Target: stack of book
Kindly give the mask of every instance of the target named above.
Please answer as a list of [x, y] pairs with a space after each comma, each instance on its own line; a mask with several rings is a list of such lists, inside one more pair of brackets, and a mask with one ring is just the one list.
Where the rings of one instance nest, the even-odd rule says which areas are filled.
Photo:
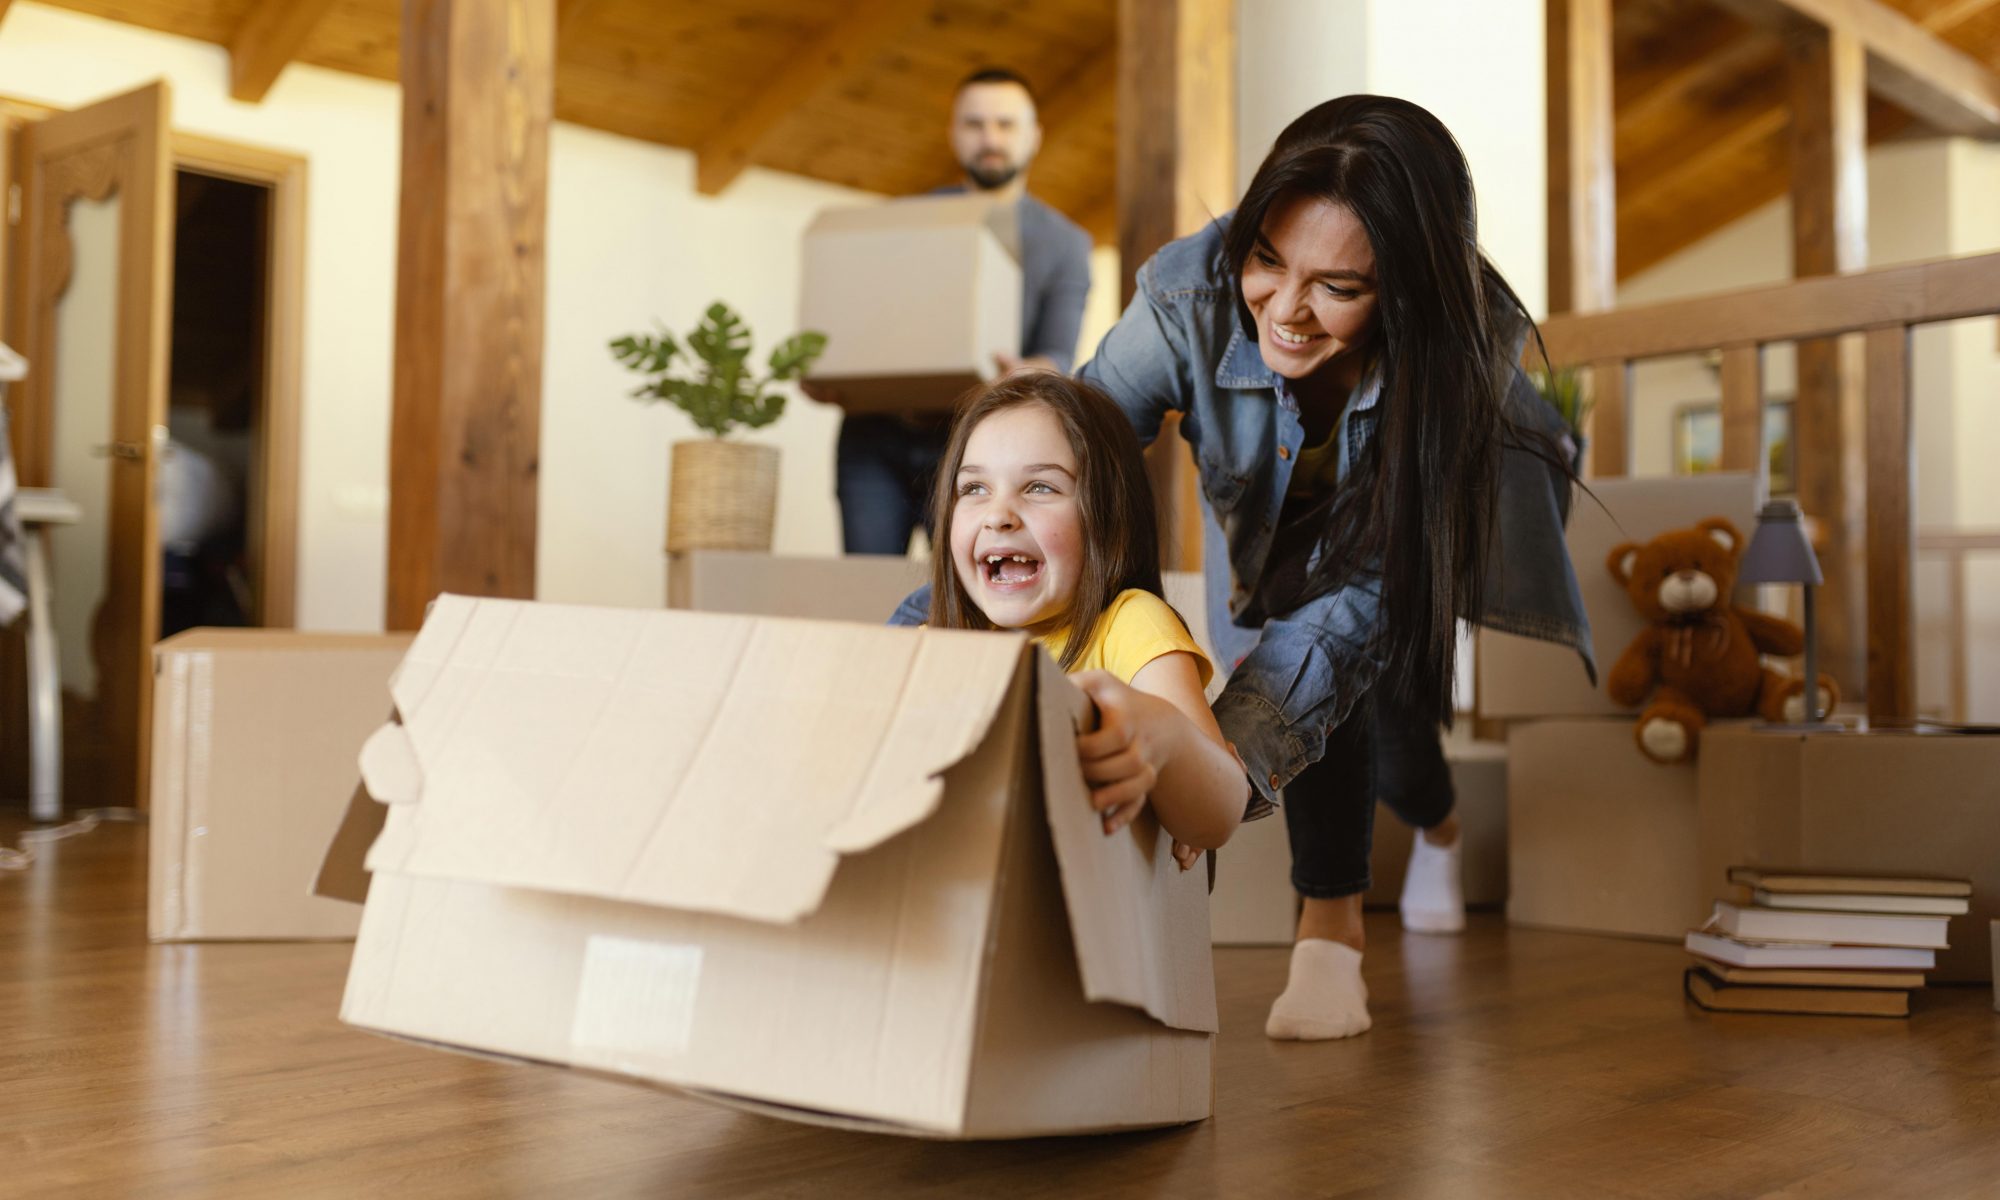
[[1686, 934], [1685, 946], [1695, 961], [1683, 974], [1686, 993], [1698, 1006], [1711, 1011], [1902, 1017], [1909, 1015], [1911, 993], [1924, 985], [1924, 973], [1935, 966], [1935, 950], [1946, 948], [1948, 918], [1969, 911], [1970, 882], [1956, 880], [1843, 876], [1735, 867], [1728, 872], [1737, 894], [1717, 902], [1707, 924]]

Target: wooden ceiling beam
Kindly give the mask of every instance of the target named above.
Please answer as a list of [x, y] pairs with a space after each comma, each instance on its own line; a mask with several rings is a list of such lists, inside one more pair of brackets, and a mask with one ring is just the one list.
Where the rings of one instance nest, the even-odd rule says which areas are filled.
[[1096, 52], [1047, 92], [1038, 108], [1037, 116], [1046, 140], [1051, 132], [1065, 133], [1080, 121], [1087, 121], [1107, 105], [1115, 109], [1118, 86], [1117, 65], [1117, 47], [1115, 42]]
[[928, 12], [933, 0], [863, 0], [850, 6], [833, 30], [811, 39], [809, 45], [765, 76], [752, 100], [704, 139], [697, 149], [697, 190], [704, 195], [717, 195], [753, 162], [758, 151], [783, 119], [872, 59], [884, 42]]
[[1634, 141], [1640, 133], [1650, 127], [1682, 124], [1680, 108], [1726, 86], [1729, 80], [1775, 73], [1779, 50], [1768, 37], [1747, 36], [1739, 29], [1726, 40], [1707, 45], [1703, 54], [1658, 77], [1655, 83], [1617, 105], [1616, 123], [1620, 145]]
[[557, 0], [556, 19], [556, 27], [558, 46], [572, 34], [583, 12], [593, 4], [595, 0]]
[[261, 102], [287, 64], [297, 56], [320, 19], [331, 6], [333, 0], [261, 0], [250, 11], [230, 43], [231, 98], [250, 103]]
[[2000, 140], [2000, 77], [1978, 60], [1942, 40], [1933, 32], [1942, 22], [1920, 24], [1878, 0], [1715, 0], [1728, 10], [1757, 24], [1787, 32], [1805, 26], [1839, 32], [1856, 40], [1866, 51], [1868, 87], [1945, 132]]

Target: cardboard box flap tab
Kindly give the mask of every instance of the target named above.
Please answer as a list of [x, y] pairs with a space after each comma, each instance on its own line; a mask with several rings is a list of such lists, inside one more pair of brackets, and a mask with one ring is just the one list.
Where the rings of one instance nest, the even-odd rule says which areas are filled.
[[1173, 1028], [1214, 1033], [1218, 1027], [1209, 931], [1206, 870], [1182, 871], [1171, 855], [1171, 839], [1148, 810], [1127, 827], [1108, 837], [1091, 807], [1075, 747], [1075, 736], [1089, 716], [1089, 702], [1045, 653], [1038, 651], [1038, 721], [1045, 800], [1085, 998], [1132, 1006]]
[[405, 804], [417, 802], [422, 790], [422, 774], [412, 742], [400, 722], [391, 721], [378, 728], [363, 745], [360, 757], [362, 781], [367, 793], [383, 804]]

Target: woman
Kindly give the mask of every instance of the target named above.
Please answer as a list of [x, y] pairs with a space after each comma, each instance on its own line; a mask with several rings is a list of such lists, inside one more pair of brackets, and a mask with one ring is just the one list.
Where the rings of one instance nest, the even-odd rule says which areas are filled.
[[[1463, 153], [1438, 119], [1407, 100], [1353, 95], [1314, 107], [1283, 130], [1234, 213], [1165, 248], [1140, 271], [1135, 299], [1080, 374], [1112, 394], [1148, 442], [1171, 409], [1193, 447], [1211, 523], [1204, 561], [1215, 650], [1236, 668], [1214, 711], [1251, 771], [1252, 810], [1263, 810], [1284, 787], [1296, 887], [1305, 899], [1288, 982], [1266, 1025], [1271, 1037], [1348, 1037], [1370, 1026], [1360, 968], [1375, 788], [1374, 714], [1385, 713], [1384, 742], [1421, 740], [1449, 710], [1458, 617], [1575, 646], [1590, 669], [1587, 625], [1561, 535], [1570, 491], [1560, 422], [1516, 367], [1530, 323], [1518, 300], [1478, 250], [1473, 189]], [[1412, 859], [1415, 913], [1450, 918], [1457, 864], [1439, 861], [1436, 842], [1457, 849], [1447, 784], [1440, 811], [1407, 814], [1430, 828]]]
[[[1109, 392], [1148, 443], [1172, 410], [1195, 453], [1209, 525], [1204, 544], [1211, 640], [1221, 661], [1236, 664], [1213, 713], [1247, 766], [1249, 817], [1266, 814], [1284, 788], [1296, 887], [1304, 899], [1287, 987], [1272, 1008], [1266, 1032], [1276, 1038], [1349, 1037], [1370, 1027], [1360, 969], [1375, 786], [1375, 712], [1392, 713], [1384, 732], [1423, 733], [1449, 712], [1458, 618], [1574, 646], [1590, 664], [1588, 630], [1561, 534], [1571, 488], [1559, 421], [1516, 367], [1530, 322], [1514, 294], [1478, 251], [1471, 177], [1460, 149], [1436, 117], [1404, 100], [1354, 95], [1315, 106], [1281, 133], [1234, 213], [1164, 248], [1138, 272], [1135, 298], [1079, 375]], [[1442, 813], [1409, 814], [1432, 835], [1420, 839], [1412, 873], [1455, 881], [1455, 863], [1425, 858], [1425, 846], [1454, 840], [1447, 789]], [[1150, 736], [1114, 691], [1097, 697], [1107, 725], [1124, 725], [1138, 744]], [[1419, 896], [1436, 910], [1451, 900]]]

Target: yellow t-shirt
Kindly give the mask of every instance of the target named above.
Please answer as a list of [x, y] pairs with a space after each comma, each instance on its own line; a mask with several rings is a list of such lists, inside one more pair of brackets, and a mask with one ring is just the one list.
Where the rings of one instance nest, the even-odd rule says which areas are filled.
[[[1181, 650], [1194, 655], [1202, 686], [1207, 687], [1214, 669], [1174, 610], [1162, 598], [1141, 589], [1127, 589], [1115, 597], [1095, 627], [1095, 636], [1070, 671], [1106, 670], [1127, 684], [1141, 669], [1156, 658]], [[1040, 639], [1052, 657], [1060, 660], [1067, 644], [1067, 634], [1059, 632]]]

